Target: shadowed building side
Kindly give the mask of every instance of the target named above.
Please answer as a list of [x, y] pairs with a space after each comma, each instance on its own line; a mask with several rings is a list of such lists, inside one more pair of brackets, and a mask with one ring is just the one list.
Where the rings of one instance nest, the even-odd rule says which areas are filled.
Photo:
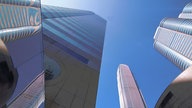
[[93, 13], [89, 11], [85, 11], [74, 9], [44, 5], [42, 5], [42, 13], [43, 21], [42, 19], [43, 27], [44, 54], [45, 72], [45, 96], [46, 94], [45, 107], [48, 108], [95, 108], [96, 99], [98, 83], [102, 55], [104, 40], [106, 21], [100, 17]]
[[0, 40], [0, 108], [2, 108], [3, 106], [3, 108], [7, 106], [6, 104], [7, 102], [10, 98], [14, 92], [15, 89], [17, 84], [18, 77], [18, 73], [16, 69], [15, 69], [10, 55], [9, 54], [9, 53], [5, 45], [1, 39]]
[[[13, 66], [17, 71], [18, 73], [18, 79], [14, 77], [14, 80], [17, 79], [17, 85], [15, 90], [12, 96], [7, 103], [9, 107], [11, 102], [15, 101], [16, 98], [22, 94], [28, 85], [32, 84], [34, 79], [43, 72], [43, 62], [42, 55], [43, 57], [42, 40], [41, 23], [40, 0], [0, 0], [0, 17], [1, 21], [0, 26], [0, 38], [5, 44], [9, 53]], [[28, 100], [28, 102], [34, 102], [34, 103], [39, 100], [37, 99], [30, 99], [32, 100]], [[26, 103], [24, 103], [18, 108], [25, 108]], [[44, 83], [39, 83], [40, 86], [44, 87]], [[30, 107], [34, 107], [32, 106], [30, 105]], [[15, 106], [13, 107], [17, 107], [19, 106]], [[25, 100], [24, 97], [23, 100]]]
[[31, 82], [29, 86], [26, 87], [22, 94], [21, 94], [16, 98], [12, 101], [13, 102], [9, 104], [8, 108], [16, 108], [14, 107], [23, 108], [39, 108], [40, 104], [43, 102], [45, 97], [44, 96], [44, 86], [41, 85], [44, 85], [44, 72], [38, 76]]

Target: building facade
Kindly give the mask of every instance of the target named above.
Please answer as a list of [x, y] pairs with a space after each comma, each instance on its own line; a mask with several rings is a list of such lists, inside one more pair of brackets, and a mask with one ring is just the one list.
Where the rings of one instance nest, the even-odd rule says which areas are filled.
[[188, 68], [175, 78], [173, 81], [166, 89], [162, 94], [157, 103], [155, 107], [158, 108], [191, 108], [192, 106], [191, 99], [192, 101], [192, 93], [190, 92], [192, 89], [192, 73], [191, 75], [192, 70], [192, 66], [191, 66]]
[[[42, 79], [44, 79], [43, 70], [43, 51], [41, 23], [40, 0], [0, 0], [0, 39], [2, 40], [6, 47], [8, 51], [8, 55], [9, 55], [11, 59], [12, 65], [17, 72], [18, 77], [16, 82], [15, 80], [16, 86], [11, 98], [10, 98], [8, 102], [6, 102], [8, 107], [12, 107], [12, 102], [16, 99], [21, 102], [23, 103], [19, 106], [15, 106], [13, 107], [26, 108], [35, 107], [33, 103], [38, 103], [39, 101], [36, 97], [35, 95], [39, 96], [43, 96], [39, 99], [44, 100], [44, 80], [36, 82], [36, 85], [38, 82], [39, 88], [39, 92], [36, 92], [36, 94], [32, 94], [35, 96], [26, 95], [22, 98], [21, 98], [25, 92], [25, 90], [31, 91], [31, 92], [35, 90], [37, 88], [30, 88], [30, 87], [38, 75]], [[16, 80], [16, 77], [12, 79]], [[30, 103], [32, 104], [27, 104]]]
[[120, 64], [117, 71], [117, 75], [118, 89], [120, 105], [120, 108], [146, 108], [146, 106], [142, 95], [138, 87], [133, 75], [132, 74], [128, 66], [123, 64]]
[[192, 10], [192, 2], [185, 6], [182, 12], [179, 16], [178, 18], [166, 18], [162, 20], [159, 26], [156, 31], [154, 38], [154, 46], [160, 53], [166, 57], [178, 67], [183, 71], [166, 89], [160, 97], [155, 107], [158, 108], [177, 108], [175, 107], [183, 108], [187, 108], [192, 107], [192, 104], [188, 101], [192, 99], [192, 93], [190, 92], [185, 92], [187, 91], [191, 91], [192, 87], [191, 84], [192, 82], [190, 72], [192, 72], [191, 68], [192, 62]]
[[46, 95], [45, 104], [45, 108], [95, 108], [96, 99], [98, 83], [101, 63], [102, 53], [105, 33], [106, 21], [97, 15], [92, 12], [88, 11], [58, 7], [52, 6], [42, 5], [42, 14], [43, 36], [45, 75], [45, 97]]
[[[11, 82], [12, 87], [5, 99], [2, 91], [0, 94], [0, 107], [4, 107], [13, 108], [17, 107], [22, 108], [38, 108], [41, 103], [45, 100], [45, 108], [93, 108], [95, 107], [98, 83], [103, 49], [106, 24], [106, 21], [92, 12], [74, 9], [43, 5], [40, 4], [40, 0], [27, 0], [23, 1], [19, 0], [0, 0], [0, 16], [1, 20], [0, 27], [0, 69], [15, 71], [10, 74], [14, 74], [14, 78], [7, 76], [8, 83], [4, 84], [2, 81], [3, 77], [0, 77], [0, 84], [2, 83], [6, 86]], [[3, 68], [4, 64], [1, 63], [3, 57], [7, 57], [10, 65], [6, 68]], [[0, 71], [0, 76], [4, 73]]]
[[160, 53], [166, 57], [177, 66], [182, 70], [183, 70], [187, 69], [191, 64], [192, 66], [192, 29], [191, 24], [192, 26], [192, 20], [189, 16], [191, 15], [191, 5], [192, 3], [189, 3], [183, 10], [183, 11], [179, 16], [179, 18], [166, 18], [162, 20], [159, 26], [156, 31], [154, 38], [154, 46]]

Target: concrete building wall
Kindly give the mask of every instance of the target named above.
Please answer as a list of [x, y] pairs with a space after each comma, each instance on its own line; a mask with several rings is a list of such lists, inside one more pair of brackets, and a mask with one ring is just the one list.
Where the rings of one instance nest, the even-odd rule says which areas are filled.
[[191, 26], [192, 22], [190, 17], [192, 12], [191, 10], [192, 5], [191, 5], [192, 3], [188, 3], [184, 8], [182, 12], [179, 16], [178, 18], [164, 18], [161, 22], [155, 33], [154, 38], [154, 46], [160, 53], [166, 57], [177, 66], [182, 70], [183, 70], [187, 69], [191, 64], [192, 66], [192, 30]]
[[184, 71], [168, 86], [159, 99], [155, 107], [158, 108], [188, 108], [192, 107], [192, 102], [191, 104], [192, 96], [192, 95], [190, 91], [192, 90], [192, 73], [191, 75], [192, 70], [192, 66], [191, 66]]

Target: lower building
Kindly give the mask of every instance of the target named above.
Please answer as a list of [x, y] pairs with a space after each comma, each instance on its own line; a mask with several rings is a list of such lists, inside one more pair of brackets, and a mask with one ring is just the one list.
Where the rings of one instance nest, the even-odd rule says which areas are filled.
[[188, 68], [179, 75], [166, 89], [161, 96], [158, 101], [155, 107], [156, 108], [191, 108], [192, 106], [191, 99], [192, 101], [192, 92], [191, 94], [192, 88], [192, 73], [191, 75], [192, 70], [192, 66], [191, 66]]

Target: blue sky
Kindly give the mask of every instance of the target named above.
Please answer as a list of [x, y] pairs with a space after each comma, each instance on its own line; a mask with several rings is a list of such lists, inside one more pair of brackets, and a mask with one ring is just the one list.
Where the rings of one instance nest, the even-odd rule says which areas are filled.
[[186, 4], [190, 2], [190, 0], [139, 0], [53, 0], [42, 0], [42, 3], [65, 7], [80, 9], [89, 10], [94, 12], [102, 17], [107, 20], [107, 25], [105, 41], [100, 78], [97, 99], [96, 108], [119, 108], [119, 100], [118, 95], [116, 73], [118, 65], [122, 63], [129, 65], [130, 68], [135, 77], [140, 88], [143, 94], [148, 107], [149, 108], [153, 108], [159, 97], [164, 90], [168, 85], [181, 71], [165, 58], [156, 51], [153, 47], [153, 37], [157, 27], [162, 19], [166, 17], [172, 17], [176, 18], [182, 10]]

